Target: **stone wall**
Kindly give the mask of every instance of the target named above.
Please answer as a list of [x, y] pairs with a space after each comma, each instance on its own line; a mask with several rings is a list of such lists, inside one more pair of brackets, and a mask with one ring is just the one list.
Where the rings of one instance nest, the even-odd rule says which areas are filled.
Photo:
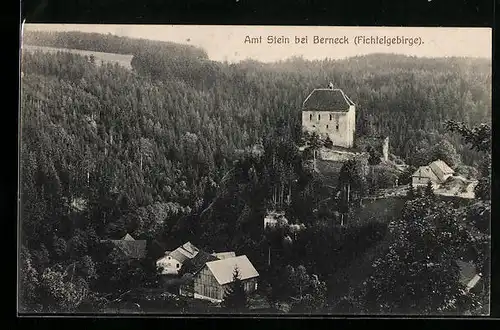
[[335, 161], [339, 161], [343, 162], [348, 160], [353, 159], [357, 156], [365, 155], [363, 154], [365, 153], [346, 152], [333, 150], [325, 148], [321, 148], [319, 152], [319, 156], [321, 160]]

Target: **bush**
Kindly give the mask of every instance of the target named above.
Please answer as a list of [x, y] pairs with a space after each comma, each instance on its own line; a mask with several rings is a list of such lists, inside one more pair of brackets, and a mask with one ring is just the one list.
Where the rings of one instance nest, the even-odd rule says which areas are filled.
[[415, 171], [416, 171], [416, 167], [410, 166], [404, 171], [404, 172], [399, 175], [398, 179], [398, 183], [402, 185], [410, 184], [410, 183], [412, 180], [412, 176]]
[[390, 188], [394, 186], [399, 178], [397, 172], [392, 167], [383, 165], [378, 166], [374, 167], [372, 182], [373, 187], [376, 189], [381, 189]]
[[459, 175], [465, 177], [463, 178], [472, 179], [477, 179], [479, 175], [479, 171], [474, 167], [465, 165], [458, 165], [455, 169], [455, 175]]

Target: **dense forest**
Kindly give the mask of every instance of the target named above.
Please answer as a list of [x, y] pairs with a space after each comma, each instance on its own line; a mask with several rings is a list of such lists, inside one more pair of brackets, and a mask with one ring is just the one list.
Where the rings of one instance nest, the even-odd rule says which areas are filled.
[[[354, 57], [344, 60], [307, 61], [300, 58], [285, 59], [281, 62], [267, 64], [250, 60], [234, 64], [222, 63], [211, 61], [203, 50], [191, 46], [132, 39], [110, 35], [100, 35], [72, 32], [63, 35], [28, 31], [23, 38], [26, 44], [129, 54], [135, 55], [132, 64], [136, 72], [158, 83], [157, 88], [171, 89], [170, 83], [185, 91], [185, 98], [193, 97], [179, 102], [190, 102], [184, 108], [192, 126], [187, 129], [194, 133], [210, 124], [203, 116], [215, 119], [225, 116], [227, 111], [235, 114], [227, 117], [221, 128], [225, 133], [231, 126], [241, 134], [229, 134], [231, 147], [254, 143], [259, 137], [258, 128], [266, 128], [274, 124], [277, 118], [285, 119], [292, 125], [299, 121], [299, 110], [302, 103], [312, 89], [326, 86], [330, 81], [336, 86], [343, 89], [357, 105], [357, 131], [361, 136], [366, 133], [388, 135], [391, 140], [391, 147], [394, 154], [407, 158], [417, 149], [423, 149], [443, 139], [449, 139], [468, 165], [472, 165], [477, 156], [464, 146], [457, 136], [449, 136], [441, 124], [448, 119], [457, 120], [473, 125], [491, 120], [491, 61], [484, 59], [456, 58], [444, 58], [432, 59], [383, 54]], [[170, 103], [178, 99], [174, 91], [170, 95]]]
[[[357, 135], [389, 135], [391, 152], [415, 166], [425, 163], [427, 153], [437, 145], [445, 145], [455, 162], [479, 168], [485, 156], [466, 144], [459, 132], [454, 132], [443, 125], [446, 120], [460, 121], [471, 127], [491, 120], [491, 64], [488, 60], [458, 58], [426, 59], [379, 54], [337, 60], [308, 61], [298, 58], [267, 64], [251, 61], [232, 64], [211, 61], [203, 50], [190, 46], [94, 34], [25, 32], [24, 44], [133, 54], [132, 71], [112, 64], [96, 66], [88, 58], [63, 52], [52, 54], [37, 51], [22, 53], [21, 132], [21, 198], [23, 282], [23, 304], [37, 310], [70, 310], [79, 306], [99, 306], [119, 283], [121, 291], [135, 283], [154, 283], [155, 277], [152, 265], [155, 255], [138, 265], [111, 264], [97, 244], [100, 239], [121, 237], [127, 232], [141, 239], [166, 241], [171, 248], [190, 240], [210, 251], [232, 249], [249, 256], [259, 269], [265, 269], [269, 251], [273, 247], [273, 257], [288, 272], [311, 278], [306, 272], [317, 274], [325, 281], [339, 264], [326, 265], [312, 260], [298, 262], [296, 256], [316, 255], [318, 259], [346, 260], [362, 246], [371, 244], [385, 235], [388, 228], [376, 223], [342, 232], [320, 223], [333, 216], [331, 210], [320, 209], [318, 202], [332, 194], [306, 165], [297, 145], [303, 137], [300, 130], [300, 105], [311, 89], [325, 86], [330, 82], [343, 89], [357, 105]], [[263, 235], [262, 220], [267, 211], [279, 207], [286, 209], [289, 221], [309, 226], [298, 234], [289, 230]], [[269, 287], [279, 279], [282, 275], [269, 275]], [[318, 295], [319, 286], [312, 282], [309, 286]], [[71, 264], [73, 268], [69, 281], [67, 269]], [[275, 288], [272, 297], [284, 294]], [[332, 231], [335, 239], [323, 235]], [[327, 283], [327, 292], [335, 284]]]

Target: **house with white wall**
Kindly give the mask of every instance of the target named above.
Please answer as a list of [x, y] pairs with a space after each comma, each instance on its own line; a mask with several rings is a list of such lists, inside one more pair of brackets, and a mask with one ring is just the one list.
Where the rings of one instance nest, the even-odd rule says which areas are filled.
[[165, 275], [177, 275], [186, 261], [191, 259], [195, 257], [198, 253], [199, 249], [191, 243], [187, 242], [173, 251], [167, 251], [164, 256], [157, 260], [156, 265], [159, 270], [160, 268], [160, 274]]

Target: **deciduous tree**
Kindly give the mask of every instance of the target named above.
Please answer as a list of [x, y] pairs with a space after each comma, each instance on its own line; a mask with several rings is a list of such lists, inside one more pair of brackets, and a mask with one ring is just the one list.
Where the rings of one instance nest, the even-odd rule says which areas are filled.
[[366, 301], [371, 311], [381, 313], [413, 313], [438, 314], [456, 311], [456, 304], [465, 294], [465, 288], [459, 283], [459, 269], [456, 263], [465, 253], [470, 245], [471, 240], [465, 227], [457, 221], [457, 211], [444, 202], [434, 201], [425, 196], [407, 202], [400, 219], [390, 224], [390, 229], [394, 239], [386, 255], [382, 258], [377, 259], [374, 264], [374, 271], [365, 287]]

